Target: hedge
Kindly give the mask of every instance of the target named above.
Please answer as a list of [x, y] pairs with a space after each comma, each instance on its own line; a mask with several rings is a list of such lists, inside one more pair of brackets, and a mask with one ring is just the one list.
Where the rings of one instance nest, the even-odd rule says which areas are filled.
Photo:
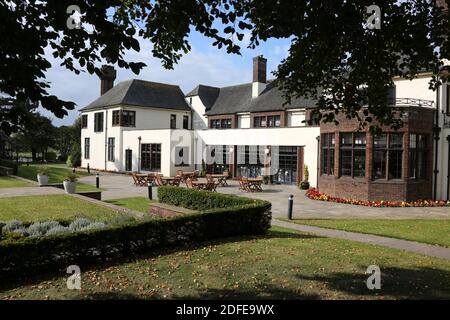
[[264, 234], [270, 226], [271, 216], [271, 204], [266, 201], [251, 199], [173, 187], [159, 187], [158, 192], [161, 202], [173, 204], [177, 203], [181, 206], [188, 208], [201, 208], [197, 213], [170, 218], [135, 221], [102, 229], [42, 237], [29, 237], [18, 240], [0, 240], [0, 274], [7, 277], [13, 274], [37, 273], [41, 271], [55, 271], [73, 264], [81, 266], [97, 261], [103, 261], [123, 257], [127, 257], [131, 254], [147, 251], [151, 249], [198, 242], [232, 236]]
[[0, 166], [8, 167], [13, 169], [13, 175], [17, 175], [18, 169], [19, 164], [17, 162], [10, 160], [8, 160], [0, 159]]

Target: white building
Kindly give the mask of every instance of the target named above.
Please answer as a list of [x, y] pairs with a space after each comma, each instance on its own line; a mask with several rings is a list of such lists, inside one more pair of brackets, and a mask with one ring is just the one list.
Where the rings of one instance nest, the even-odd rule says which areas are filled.
[[[323, 160], [321, 138], [321, 127], [313, 120], [311, 111], [316, 101], [305, 99], [293, 99], [289, 105], [284, 105], [284, 99], [281, 92], [274, 83], [266, 80], [266, 59], [256, 56], [253, 60], [253, 82], [222, 88], [200, 85], [186, 95], [177, 86], [137, 80], [124, 81], [113, 87], [116, 72], [110, 67], [104, 67], [101, 82], [101, 96], [81, 111], [83, 127], [82, 132], [82, 166], [100, 170], [124, 172], [138, 171], [143, 172], [160, 172], [166, 176], [174, 176], [177, 170], [191, 171], [195, 169], [210, 172], [220, 172], [227, 168], [233, 177], [271, 175], [274, 183], [297, 184], [304, 178], [304, 164], [309, 168], [309, 180], [312, 186], [317, 186], [319, 177], [323, 175]], [[448, 199], [449, 167], [450, 111], [449, 86], [444, 85], [438, 93], [427, 89], [431, 74], [425, 74], [412, 81], [396, 79], [395, 99], [399, 105], [438, 107], [439, 140], [434, 139], [428, 155], [433, 154], [433, 174], [426, 178], [433, 183], [433, 198]], [[335, 150], [334, 164], [339, 172], [340, 150]], [[371, 148], [367, 148], [367, 166], [370, 167]], [[405, 151], [403, 157], [406, 167], [409, 159]], [[404, 173], [404, 182], [408, 184], [411, 178]], [[367, 180], [373, 179], [371, 173], [366, 172]], [[341, 175], [335, 175], [333, 170], [333, 179], [339, 179]], [[406, 132], [404, 143], [410, 142]], [[335, 136], [340, 139], [338, 127]]]

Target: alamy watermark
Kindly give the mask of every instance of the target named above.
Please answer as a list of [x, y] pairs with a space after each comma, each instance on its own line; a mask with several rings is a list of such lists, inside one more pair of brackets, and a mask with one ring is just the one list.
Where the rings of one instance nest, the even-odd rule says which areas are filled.
[[370, 290], [380, 290], [381, 288], [381, 271], [379, 266], [375, 265], [371, 265], [366, 269], [366, 274], [370, 274], [366, 281], [367, 288]]
[[80, 7], [77, 5], [71, 5], [67, 7], [66, 12], [66, 13], [70, 15], [66, 20], [66, 24], [67, 28], [71, 30], [76, 29], [81, 29], [81, 17], [82, 15]]
[[79, 266], [75, 265], [72, 265], [68, 267], [66, 272], [71, 275], [67, 278], [67, 282], [66, 282], [68, 290], [81, 290], [81, 270]]
[[366, 8], [366, 13], [371, 15], [367, 17], [366, 24], [367, 27], [372, 30], [375, 29], [381, 29], [381, 10], [379, 6], [375, 5], [371, 5]]

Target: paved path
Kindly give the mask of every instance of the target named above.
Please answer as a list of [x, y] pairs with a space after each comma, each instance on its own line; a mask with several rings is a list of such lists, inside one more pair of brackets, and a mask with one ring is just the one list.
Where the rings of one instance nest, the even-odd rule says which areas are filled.
[[417, 242], [373, 235], [323, 228], [296, 224], [273, 219], [272, 221], [272, 225], [296, 230], [320, 236], [335, 238], [360, 242], [368, 244], [384, 246], [391, 248], [404, 250], [417, 253], [439, 258], [450, 260], [450, 248], [441, 247]]
[[23, 187], [21, 188], [1, 188], [0, 191], [0, 198], [11, 197], [28, 196], [49, 195], [60, 194], [64, 194], [64, 190], [53, 187]]
[[[267, 200], [272, 202], [273, 217], [287, 217], [287, 199], [290, 194], [294, 194], [294, 208], [293, 217], [296, 219], [309, 219], [326, 218], [330, 219], [349, 218], [354, 218], [401, 219], [450, 219], [450, 209], [433, 207], [427, 208], [415, 207], [417, 208], [376, 208], [311, 200], [305, 196], [305, 192], [294, 186], [280, 185], [263, 185], [264, 192], [260, 193], [246, 193], [239, 190], [237, 181], [229, 181], [230, 186], [217, 188], [218, 193], [219, 192]], [[103, 200], [131, 197], [147, 197], [147, 187], [134, 187], [131, 176], [119, 174], [100, 173], [100, 187], [107, 189], [101, 193]], [[95, 185], [95, 176], [89, 176], [78, 179], [82, 182]], [[156, 195], [156, 189], [153, 194]]]

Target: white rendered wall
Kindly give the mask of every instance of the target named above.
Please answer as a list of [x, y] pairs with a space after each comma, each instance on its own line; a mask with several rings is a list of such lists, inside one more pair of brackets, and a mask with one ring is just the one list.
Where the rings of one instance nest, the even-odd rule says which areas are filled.
[[310, 176], [309, 180], [312, 186], [316, 186], [317, 182], [317, 142], [316, 138], [320, 135], [320, 127], [300, 127], [296, 128], [276, 128], [240, 129], [233, 129], [217, 130], [213, 129], [196, 131], [195, 136], [197, 145], [196, 150], [196, 163], [201, 164], [201, 159], [205, 158], [204, 150], [200, 145], [228, 145], [232, 146], [237, 145], [288, 146], [304, 146], [304, 164], [308, 165]]
[[304, 110], [300, 111], [288, 111], [287, 116], [287, 126], [290, 127], [294, 127], [305, 126], [305, 112]]
[[193, 128], [196, 130], [200, 130], [207, 129], [208, 127], [208, 123], [207, 119], [205, 115], [206, 111], [204, 106], [201, 100], [198, 96], [192, 96], [194, 97], [189, 97], [186, 99], [188, 103], [190, 103], [191, 106], [193, 111]]
[[251, 119], [250, 114], [241, 114], [243, 115], [238, 115], [238, 128], [250, 128], [251, 126]]

